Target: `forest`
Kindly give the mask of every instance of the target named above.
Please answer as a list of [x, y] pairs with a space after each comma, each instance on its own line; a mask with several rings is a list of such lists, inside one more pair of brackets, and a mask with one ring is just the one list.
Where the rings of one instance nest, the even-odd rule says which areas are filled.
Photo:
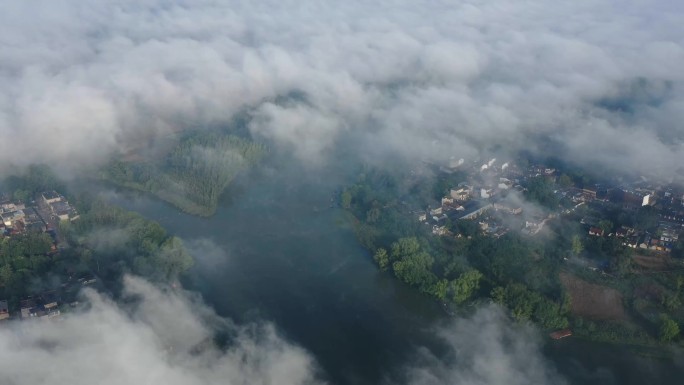
[[111, 161], [101, 172], [101, 178], [117, 185], [151, 193], [163, 200], [190, 214], [202, 216], [210, 216], [215, 212], [220, 196], [238, 174], [259, 161], [267, 151], [265, 146], [240, 137], [217, 131], [195, 131], [186, 134], [172, 150], [162, 159], [158, 161], [130, 162], [117, 159]]

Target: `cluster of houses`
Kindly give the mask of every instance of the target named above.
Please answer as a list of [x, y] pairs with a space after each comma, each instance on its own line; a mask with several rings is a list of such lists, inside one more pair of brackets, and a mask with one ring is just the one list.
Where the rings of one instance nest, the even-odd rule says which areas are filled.
[[477, 220], [483, 233], [498, 237], [506, 233], [511, 227], [511, 221], [502, 221], [501, 216], [521, 216], [521, 220], [515, 222], [523, 234], [533, 235], [539, 232], [548, 220], [557, 216], [572, 214], [579, 206], [588, 205], [600, 213], [604, 204], [613, 207], [617, 206], [628, 212], [634, 212], [643, 206], [651, 206], [658, 216], [657, 231], [647, 232], [624, 227], [607, 234], [600, 224], [602, 218], [584, 218], [581, 223], [585, 225], [589, 236], [600, 237], [616, 237], [622, 239], [624, 245], [633, 248], [669, 253], [677, 242], [684, 227], [684, 189], [675, 185], [657, 185], [642, 178], [629, 182], [620, 181], [608, 182], [604, 185], [578, 187], [566, 182], [564, 186], [555, 185], [553, 193], [561, 200], [572, 203], [571, 207], [541, 214], [528, 212], [523, 215], [523, 208], [505, 197], [526, 191], [524, 184], [533, 178], [545, 178], [556, 183], [560, 174], [556, 169], [543, 165], [532, 165], [521, 169], [515, 162], [497, 163], [496, 158], [485, 162], [468, 163], [461, 159], [450, 159], [448, 164], [440, 167], [442, 173], [465, 172], [467, 181], [454, 186], [436, 207], [415, 211], [418, 220], [432, 227], [433, 234], [440, 236], [453, 236], [445, 224], [459, 220]]
[[[52, 247], [53, 252], [57, 251], [56, 243], [57, 238], [54, 225], [60, 221], [73, 221], [79, 218], [77, 210], [69, 203], [65, 197], [54, 191], [42, 192], [29, 206], [25, 202], [13, 201], [6, 196], [0, 196], [0, 238], [17, 236], [29, 232], [37, 233], [48, 232], [55, 241]], [[27, 298], [20, 301], [20, 310], [19, 314], [21, 319], [43, 319], [54, 318], [60, 316], [59, 303], [59, 297], [55, 291], [43, 293], [37, 296]], [[0, 321], [11, 318], [7, 300], [0, 300]]]
[[622, 244], [634, 249], [648, 250], [665, 253], [670, 253], [679, 239], [679, 235], [684, 229], [684, 192], [676, 191], [674, 187], [668, 186], [664, 187], [658, 186], [636, 186], [628, 184], [621, 186], [593, 190], [588, 188], [589, 194], [584, 195], [584, 202], [591, 202], [599, 205], [603, 202], [622, 204], [623, 211], [632, 213], [640, 208], [650, 206], [657, 213], [658, 219], [657, 227], [650, 232], [623, 226], [611, 232], [607, 231], [598, 225], [600, 218], [583, 218], [580, 222], [588, 226], [588, 235], [596, 237], [615, 237], [622, 240]]
[[[477, 220], [481, 230], [490, 235], [497, 238], [507, 233], [510, 229], [500, 221], [501, 215], [520, 215], [523, 210], [521, 206], [510, 202], [503, 198], [507, 191], [522, 191], [522, 187], [517, 183], [520, 173], [514, 165], [507, 161], [498, 166], [496, 158], [482, 164], [466, 164], [463, 159], [456, 160], [452, 159], [447, 166], [440, 167], [442, 172], [451, 173], [459, 170], [468, 172], [467, 182], [460, 183], [449, 190], [449, 194], [441, 198], [440, 204], [436, 207], [414, 212], [420, 222], [431, 225], [433, 234], [441, 236], [453, 236], [445, 224], [449, 221], [454, 222], [461, 220]], [[494, 212], [498, 215], [488, 215]]]
[[21, 234], [27, 232], [46, 232], [51, 228], [50, 223], [61, 221], [73, 221], [79, 218], [77, 210], [61, 195], [54, 191], [43, 192], [36, 201], [32, 201], [32, 205], [27, 206], [25, 202], [13, 201], [5, 196], [0, 197], [0, 236], [9, 236]]

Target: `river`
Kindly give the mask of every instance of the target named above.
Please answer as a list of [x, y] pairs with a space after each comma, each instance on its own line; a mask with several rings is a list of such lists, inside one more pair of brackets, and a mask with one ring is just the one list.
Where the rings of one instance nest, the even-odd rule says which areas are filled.
[[[206, 219], [185, 215], [165, 203], [143, 195], [127, 192], [110, 195], [115, 203], [159, 222], [171, 232], [183, 238], [190, 247], [196, 249], [197, 264], [187, 286], [202, 293], [204, 298], [219, 314], [240, 322], [263, 320], [273, 322], [284, 336], [311, 352], [320, 366], [325, 378], [336, 384], [377, 384], [386, 377], [398, 374], [420, 346], [439, 346], [431, 329], [448, 318], [439, 305], [377, 270], [366, 251], [358, 246], [339, 209], [330, 208], [330, 198], [342, 181], [338, 173], [285, 168], [266, 168], [239, 181], [229, 190], [216, 215]], [[570, 339], [548, 342], [543, 349], [544, 353], [571, 384], [680, 384], [684, 369], [670, 362], [643, 358], [617, 346], [589, 343]]]

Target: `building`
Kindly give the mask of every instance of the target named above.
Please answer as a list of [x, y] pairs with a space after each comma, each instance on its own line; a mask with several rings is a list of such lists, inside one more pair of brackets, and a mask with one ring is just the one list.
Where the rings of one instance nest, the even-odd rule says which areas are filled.
[[56, 202], [62, 201], [62, 196], [60, 195], [55, 191], [51, 191], [47, 192], [43, 192], [41, 195], [42, 199], [43, 200], [45, 204], [49, 205]]
[[17, 211], [2, 213], [0, 216], [5, 226], [10, 227], [14, 226], [16, 222], [24, 219], [25, 215], [23, 211], [21, 210], [15, 210]]
[[459, 202], [464, 202], [468, 200], [470, 196], [470, 190], [467, 188], [461, 188], [457, 189], [451, 189], [450, 192], [450, 197]]
[[600, 237], [604, 235], [604, 230], [600, 228], [596, 227], [591, 227], [589, 230], [589, 235], [595, 236], [599, 236]]
[[469, 220], [477, 218], [488, 210], [494, 206], [491, 203], [487, 204], [483, 204], [479, 202], [473, 202], [469, 205], [462, 211], [456, 211], [456, 219], [464, 219]]
[[0, 300], [0, 320], [4, 320], [9, 318], [9, 311], [8, 302], [5, 300]]

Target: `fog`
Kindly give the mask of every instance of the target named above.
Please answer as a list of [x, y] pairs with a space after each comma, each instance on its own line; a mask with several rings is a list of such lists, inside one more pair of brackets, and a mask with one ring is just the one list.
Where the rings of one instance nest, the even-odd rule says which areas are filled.
[[[193, 293], [156, 287], [139, 278], [129, 276], [124, 278], [123, 301], [116, 303], [102, 294], [86, 289], [83, 300], [90, 306], [62, 316], [62, 320], [50, 322], [32, 322], [10, 321], [0, 328], [0, 382], [7, 385], [72, 384], [208, 384], [325, 384], [325, 377], [310, 354], [282, 336], [274, 325], [264, 322], [239, 325], [218, 316]], [[435, 333], [453, 352], [440, 360], [426, 349], [415, 351], [416, 362], [407, 362], [401, 379], [385, 381], [393, 384], [422, 385], [452, 382], [471, 385], [524, 384], [564, 384], [550, 364], [542, 357], [535, 331], [527, 326], [511, 326], [501, 310], [495, 307], [484, 307], [472, 316], [435, 329]], [[218, 334], [226, 336], [228, 342], [220, 348], [214, 341]]]
[[16, 2], [0, 1], [0, 151], [0, 163], [4, 169], [33, 162], [47, 162], [65, 171], [78, 171], [113, 154], [151, 145], [158, 139], [183, 129], [227, 124], [237, 111], [248, 111], [251, 117], [250, 132], [308, 162], [323, 162], [342, 136], [353, 136], [362, 156], [376, 160], [388, 154], [439, 161], [454, 156], [471, 158], [484, 148], [498, 144], [512, 151], [522, 148], [537, 151], [540, 140], [551, 144], [554, 152], [582, 166], [604, 166], [614, 170], [668, 175], [684, 156], [682, 122], [684, 102], [680, 65], [684, 60], [684, 4], [667, 0], [622, 2], [615, 0], [551, 3], [542, 0], [508, 1], [432, 1], [426, 4], [403, 0], [330, 2], [265, 0], [260, 2], [156, 0], [85, 3], [73, 0]]

